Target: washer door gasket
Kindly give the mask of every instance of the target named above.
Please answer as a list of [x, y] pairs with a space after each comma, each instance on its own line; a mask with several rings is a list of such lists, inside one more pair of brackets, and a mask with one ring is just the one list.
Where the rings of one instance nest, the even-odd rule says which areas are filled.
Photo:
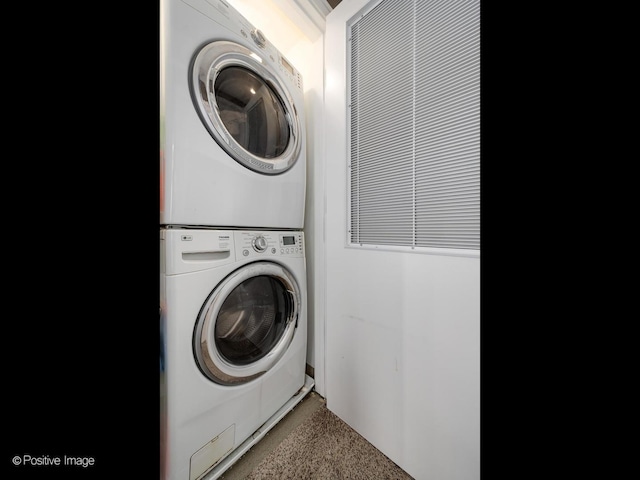
[[194, 58], [192, 68], [191, 93], [199, 115], [210, 134], [229, 155], [241, 164], [256, 172], [273, 175], [285, 172], [295, 164], [301, 151], [300, 134], [301, 130], [300, 121], [292, 97], [279, 78], [263, 61], [260, 56], [242, 45], [229, 41], [215, 41], [204, 46]]
[[193, 344], [194, 354], [200, 370], [211, 380], [222, 385], [239, 385], [255, 379], [268, 371], [286, 352], [293, 338], [297, 324], [301, 298], [298, 285], [294, 277], [284, 266], [271, 262], [256, 262], [244, 266], [232, 273], [211, 292], [200, 312], [195, 326]]

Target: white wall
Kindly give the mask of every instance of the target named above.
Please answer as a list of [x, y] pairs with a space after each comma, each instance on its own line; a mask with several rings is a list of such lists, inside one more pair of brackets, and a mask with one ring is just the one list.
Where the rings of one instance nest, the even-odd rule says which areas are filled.
[[324, 162], [326, 197], [326, 362], [326, 398], [328, 407], [417, 480], [467, 480], [479, 478], [479, 361], [480, 261], [478, 257], [459, 257], [395, 251], [366, 250], [347, 247], [347, 133], [346, 60], [346, 21], [367, 4], [367, 0], [349, 0], [343, 2], [328, 15], [325, 36], [325, 143]]
[[345, 22], [366, 4], [367, 0], [345, 0], [328, 16], [325, 36], [290, 12], [300, 0], [227, 0], [267, 37], [301, 72], [304, 79], [307, 132], [308, 177], [305, 227], [309, 295], [309, 343], [308, 363], [315, 368], [316, 391], [327, 398], [328, 407], [415, 478], [430, 480], [479, 479], [479, 258], [455, 257], [399, 252], [363, 250], [346, 247], [347, 211], [345, 41]]
[[304, 228], [306, 237], [307, 255], [308, 316], [309, 326], [307, 363], [315, 368], [315, 391], [325, 397], [325, 347], [324, 330], [325, 300], [324, 296], [325, 278], [324, 209], [325, 188], [324, 183], [324, 69], [323, 65], [324, 49], [324, 35], [314, 41], [311, 58], [315, 59], [309, 73], [310, 87], [306, 94], [306, 106], [308, 114], [307, 127], [308, 154], [307, 173], [307, 197]]
[[324, 253], [323, 236], [323, 198], [324, 194], [323, 179], [323, 94], [324, 82], [323, 75], [324, 47], [323, 24], [320, 29], [316, 23], [324, 23], [314, 16], [315, 22], [308, 18], [297, 4], [296, 0], [226, 0], [257, 28], [261, 30], [269, 40], [302, 74], [305, 97], [305, 111], [307, 134], [307, 184], [304, 229], [305, 233], [308, 294], [308, 340], [307, 363], [315, 368], [316, 390], [320, 395], [324, 395], [324, 371], [323, 367], [324, 339], [324, 301], [323, 290], [324, 282], [323, 257]]

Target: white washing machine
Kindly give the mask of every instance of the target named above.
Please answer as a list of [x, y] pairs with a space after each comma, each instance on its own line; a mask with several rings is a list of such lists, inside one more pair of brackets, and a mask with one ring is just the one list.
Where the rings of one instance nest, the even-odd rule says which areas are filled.
[[252, 435], [303, 387], [305, 380], [307, 325], [306, 274], [303, 231], [255, 231], [200, 229], [161, 229], [161, 364], [161, 446], [162, 478], [169, 480], [194, 480], [211, 476], [210, 472]]
[[161, 0], [160, 87], [160, 158], [160, 224], [240, 228], [303, 229], [306, 179], [306, 150], [303, 88], [301, 75], [267, 39], [234, 9], [222, 0]]

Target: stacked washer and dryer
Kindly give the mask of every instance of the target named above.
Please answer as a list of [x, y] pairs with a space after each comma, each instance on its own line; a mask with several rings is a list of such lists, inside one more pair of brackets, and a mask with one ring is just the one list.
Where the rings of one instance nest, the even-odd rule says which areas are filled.
[[161, 358], [161, 478], [169, 480], [216, 479], [295, 405], [314, 384], [305, 374], [307, 331], [307, 299], [303, 224], [304, 220], [306, 166], [302, 76], [259, 31], [223, 0], [161, 0], [161, 113], [160, 300]]

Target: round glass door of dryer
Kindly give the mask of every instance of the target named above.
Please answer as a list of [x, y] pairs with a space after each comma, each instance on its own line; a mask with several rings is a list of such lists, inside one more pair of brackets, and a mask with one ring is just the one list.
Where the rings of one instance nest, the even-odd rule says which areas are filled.
[[295, 164], [301, 151], [300, 135], [301, 127], [293, 99], [284, 84], [264, 59], [244, 46], [228, 41], [215, 41], [200, 50], [193, 63], [191, 88], [195, 104], [201, 119], [212, 137], [233, 159], [251, 170], [264, 174], [276, 174], [285, 172]]
[[228, 132], [239, 145], [254, 155], [264, 159], [271, 159], [280, 157], [285, 151], [290, 139], [290, 130], [285, 108], [280, 100], [271, 87], [253, 72], [241, 67], [227, 67], [219, 72], [216, 78], [214, 86], [216, 101], [220, 118]]
[[269, 262], [257, 262], [243, 267], [232, 274], [213, 290], [202, 309], [197, 321], [194, 336], [194, 353], [200, 369], [210, 380], [223, 385], [238, 385], [254, 379], [265, 373], [284, 355], [294, 336], [299, 309], [300, 293], [293, 275], [281, 265]]

